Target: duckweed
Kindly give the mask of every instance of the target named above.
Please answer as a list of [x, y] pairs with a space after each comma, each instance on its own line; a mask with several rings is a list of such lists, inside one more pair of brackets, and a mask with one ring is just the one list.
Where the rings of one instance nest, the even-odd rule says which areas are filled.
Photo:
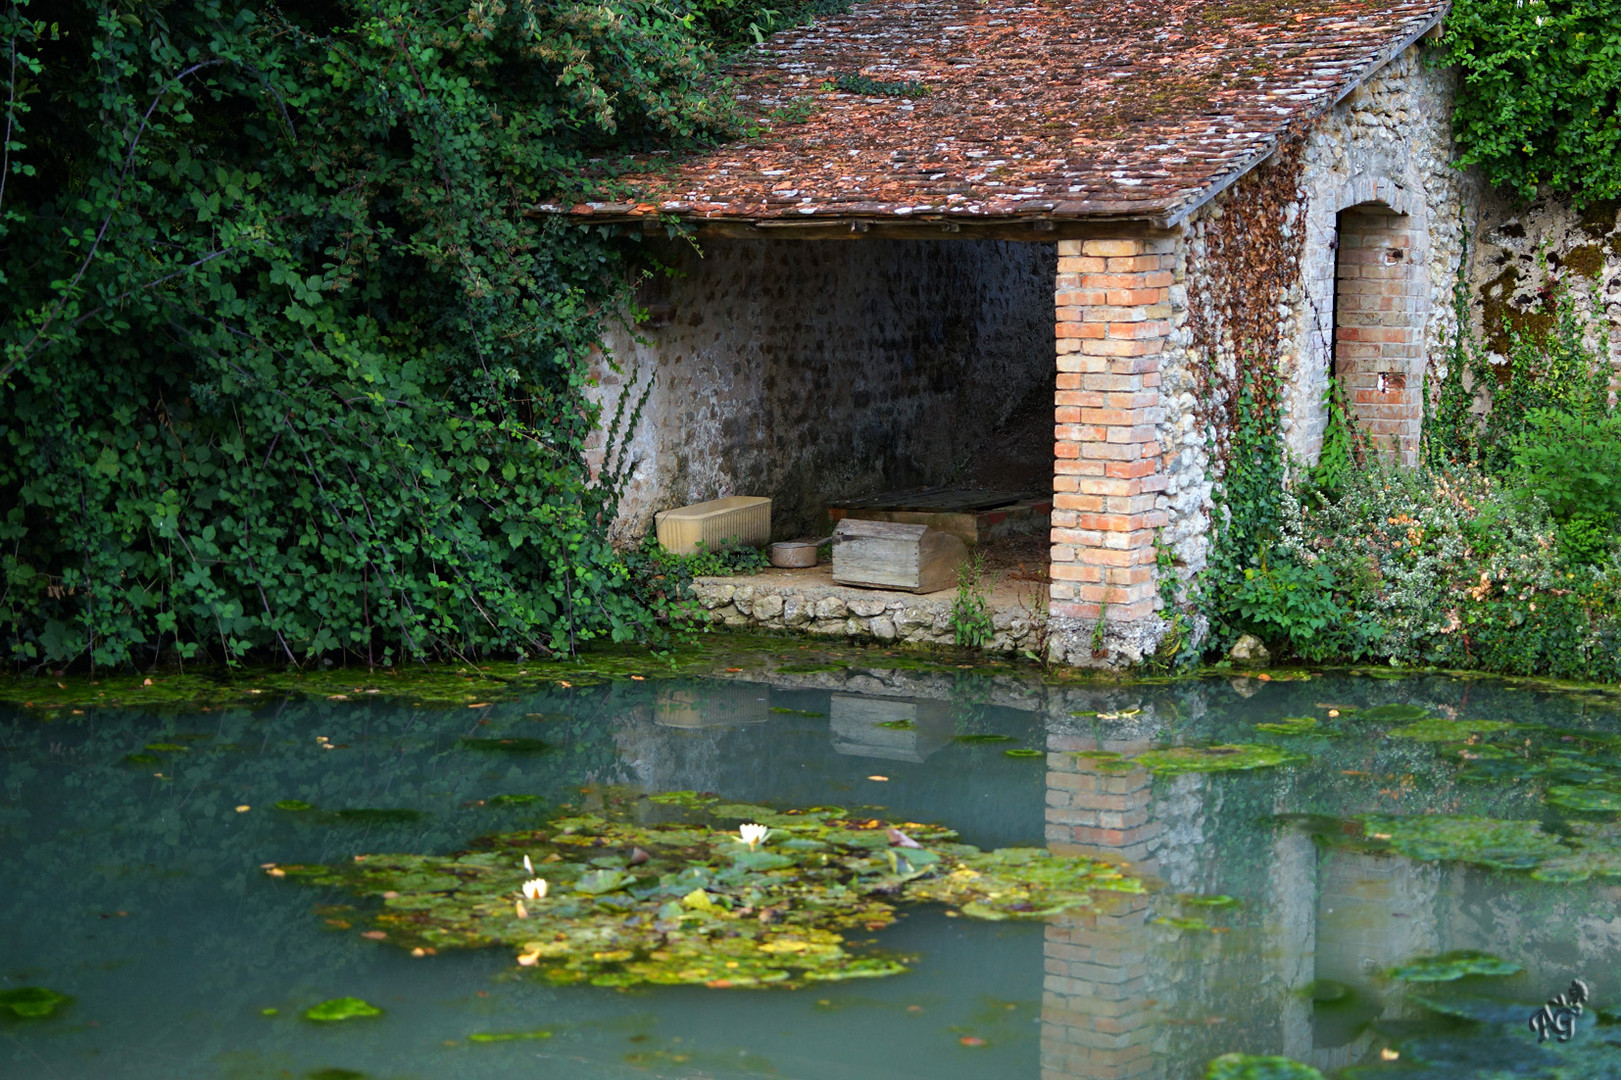
[[[880, 929], [894, 921], [896, 903], [939, 902], [980, 920], [1035, 919], [1091, 907], [1097, 891], [1141, 892], [1142, 885], [1108, 863], [1019, 848], [988, 852], [957, 842], [957, 833], [939, 826], [849, 817], [838, 807], [783, 811], [747, 804], [710, 803], [690, 791], [648, 799], [682, 811], [689, 820], [644, 824], [631, 822], [635, 800], [610, 798], [600, 815], [564, 810], [540, 828], [482, 838], [475, 850], [455, 856], [372, 855], [339, 865], [279, 867], [292, 881], [341, 887], [383, 900], [371, 920], [392, 944], [405, 948], [510, 947], [522, 966], [551, 982], [601, 985], [698, 984], [717, 988], [789, 985], [890, 975], [905, 971], [910, 958], [851, 946], [844, 932]], [[770, 825], [771, 834], [752, 850], [722, 823], [741, 818]], [[520, 904], [526, 854], [549, 885], [547, 897]], [[890, 847], [892, 827], [901, 827], [922, 847]]]

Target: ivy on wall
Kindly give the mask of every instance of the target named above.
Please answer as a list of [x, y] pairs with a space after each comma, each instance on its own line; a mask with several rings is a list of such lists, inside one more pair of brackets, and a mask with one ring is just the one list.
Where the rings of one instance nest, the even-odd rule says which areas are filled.
[[714, 58], [686, 10], [638, 0], [284, 0], [151, 0], [132, 7], [76, 0], [44, 5], [19, 0], [0, 9], [6, 129], [0, 195], [0, 652], [20, 663], [148, 664], [167, 654], [232, 660], [258, 653], [296, 662], [340, 652], [383, 663], [406, 657], [565, 652], [590, 636], [631, 637], [647, 624], [604, 533], [614, 509], [613, 481], [593, 485], [584, 462], [584, 442], [601, 420], [583, 396], [588, 359], [623, 285], [622, 240], [524, 213], [535, 202], [577, 189], [582, 171], [620, 151], [669, 146], [732, 129], [725, 107], [704, 86]]

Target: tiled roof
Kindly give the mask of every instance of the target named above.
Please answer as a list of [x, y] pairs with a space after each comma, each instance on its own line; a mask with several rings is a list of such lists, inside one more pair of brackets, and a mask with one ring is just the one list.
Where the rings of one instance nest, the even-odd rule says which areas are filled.
[[[586, 203], [570, 212], [620, 218], [666, 213], [702, 220], [1044, 216], [1056, 218], [1127, 217], [1173, 222], [1265, 157], [1287, 131], [1320, 114], [1441, 19], [1447, 0], [959, 0], [866, 0], [844, 14], [775, 35], [733, 68], [740, 103], [757, 117], [807, 99], [815, 105], [809, 118], [680, 162], [646, 190], [641, 203]], [[872, 84], [923, 84], [920, 97], [871, 92]], [[867, 93], [823, 89], [840, 78]]]

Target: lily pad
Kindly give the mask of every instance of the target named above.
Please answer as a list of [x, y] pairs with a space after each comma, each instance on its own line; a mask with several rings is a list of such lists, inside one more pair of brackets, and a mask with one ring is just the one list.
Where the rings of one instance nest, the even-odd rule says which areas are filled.
[[1421, 706], [1406, 704], [1386, 704], [1362, 709], [1355, 714], [1358, 721], [1369, 721], [1377, 723], [1410, 723], [1430, 717], [1429, 711]]
[[1032, 758], [1046, 758], [1046, 752], [1042, 750], [1030, 748], [1012, 748], [1004, 751], [1004, 755], [1011, 758], [1031, 759]]
[[[898, 903], [933, 902], [953, 905], [972, 918], [1039, 919], [1065, 911], [1090, 909], [1097, 891], [1142, 891], [1141, 884], [1107, 862], [1053, 855], [1043, 849], [1005, 849], [989, 853], [957, 842], [957, 833], [936, 825], [846, 816], [838, 807], [782, 812], [740, 803], [689, 807], [690, 816], [709, 820], [639, 823], [627, 819], [637, 800], [610, 801], [606, 813], [556, 816], [543, 829], [484, 837], [476, 850], [450, 856], [372, 855], [339, 866], [277, 866], [286, 879], [384, 898], [370, 918], [389, 944], [404, 948], [506, 946], [516, 951], [520, 965], [550, 982], [611, 986], [697, 984], [718, 988], [787, 985], [883, 976], [905, 971], [910, 959], [850, 945], [843, 932], [867, 933], [892, 923]], [[773, 820], [767, 848], [748, 850], [726, 824], [741, 809]], [[522, 856], [529, 855], [549, 883], [548, 896], [518, 905]], [[920, 847], [890, 846], [896, 828]], [[637, 848], [648, 857], [632, 864], [624, 854]]]
[[72, 1002], [71, 997], [43, 987], [23, 987], [0, 991], [0, 1010], [9, 1010], [16, 1018], [35, 1019], [49, 1017]]
[[1285, 1057], [1277, 1056], [1259, 1056], [1236, 1053], [1227, 1053], [1208, 1062], [1204, 1080], [1324, 1080], [1323, 1074], [1318, 1070]]
[[522, 806], [536, 804], [544, 801], [542, 797], [534, 794], [500, 794], [492, 797], [486, 801], [486, 805], [493, 807]]
[[953, 742], [968, 744], [990, 744], [1016, 741], [1012, 736], [997, 734], [965, 734], [955, 736]]
[[1485, 735], [1513, 727], [1512, 723], [1504, 721], [1470, 720], [1459, 721], [1431, 717], [1391, 730], [1387, 733], [1390, 737], [1411, 739], [1426, 742], [1466, 741], [1471, 735]]
[[133, 753], [125, 756], [124, 761], [130, 765], [145, 766], [155, 765], [161, 763], [161, 759], [155, 755], [143, 753]]
[[1621, 812], [1621, 791], [1603, 787], [1587, 785], [1556, 785], [1547, 789], [1545, 800], [1548, 804], [1575, 811], [1589, 813], [1608, 813]]
[[675, 791], [648, 796], [648, 800], [656, 804], [677, 806], [687, 808], [694, 808], [718, 801], [718, 796], [690, 791]]
[[1387, 974], [1391, 977], [1410, 982], [1449, 982], [1468, 976], [1507, 976], [1519, 973], [1523, 968], [1518, 964], [1487, 953], [1471, 950], [1458, 950], [1435, 956], [1419, 957], [1391, 969]]
[[1542, 832], [1540, 822], [1440, 815], [1426, 815], [1408, 818], [1373, 816], [1362, 819], [1365, 835], [1375, 839], [1388, 839], [1392, 849], [1411, 858], [1427, 861], [1461, 861], [1498, 869], [1533, 869], [1545, 861], [1570, 852], [1557, 838]]
[[547, 752], [555, 749], [553, 745], [543, 740], [532, 738], [467, 738], [458, 739], [458, 745], [468, 749], [488, 752], [522, 754], [535, 754]]
[[1294, 735], [1326, 734], [1320, 730], [1319, 720], [1312, 717], [1284, 717], [1278, 721], [1259, 723], [1255, 725], [1256, 730], [1273, 734]]
[[877, 726], [887, 729], [894, 730], [914, 730], [916, 726], [915, 722], [911, 720], [895, 720], [880, 722]]
[[284, 811], [293, 812], [302, 812], [312, 810], [313, 808], [312, 804], [301, 800], [292, 799], [278, 800], [273, 804], [273, 808]]
[[305, 1011], [304, 1016], [310, 1020], [323, 1023], [337, 1022], [382, 1015], [383, 1010], [372, 1005], [362, 999], [351, 997], [343, 997], [326, 1001], [313, 1006]]
[[1310, 761], [1308, 757], [1273, 746], [1257, 744], [1226, 744], [1206, 747], [1178, 747], [1141, 753], [1133, 759], [1134, 763], [1158, 775], [1176, 775], [1185, 773], [1235, 771], [1295, 764]]
[[344, 823], [370, 825], [408, 824], [422, 820], [426, 815], [421, 811], [408, 808], [350, 808], [335, 811], [333, 817]]
[[518, 1041], [543, 1040], [553, 1038], [553, 1033], [548, 1030], [541, 1029], [532, 1031], [477, 1033], [473, 1033], [468, 1036], [469, 1041], [475, 1043], [492, 1043]]

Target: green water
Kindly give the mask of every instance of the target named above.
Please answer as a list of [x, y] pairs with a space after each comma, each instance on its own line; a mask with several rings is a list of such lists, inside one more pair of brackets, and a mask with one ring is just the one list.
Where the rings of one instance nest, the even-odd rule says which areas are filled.
[[[1595, 1024], [1591, 1007], [1567, 1047], [1538, 1047], [1524, 1018], [1579, 975], [1599, 1008], [1621, 1008], [1621, 890], [1604, 879], [1557, 883], [1451, 860], [1413, 861], [1356, 835], [1355, 815], [1466, 814], [1544, 823], [1551, 836], [1617, 815], [1559, 810], [1543, 797], [1572, 776], [1504, 767], [1552, 747], [1607, 769], [1606, 734], [1621, 734], [1621, 699], [1438, 677], [1393, 680], [1329, 674], [1305, 681], [1205, 679], [1156, 685], [1054, 686], [1012, 669], [893, 668], [884, 653], [792, 650], [725, 661], [741, 670], [573, 686], [539, 683], [477, 707], [418, 706], [380, 696], [266, 698], [194, 710], [0, 708], [0, 990], [45, 986], [73, 1000], [49, 1018], [0, 1017], [0, 1077], [229, 1077], [980, 1077], [1197, 1078], [1222, 1053], [1284, 1054], [1333, 1076], [1621, 1077], [1620, 1029]], [[591, 808], [606, 792], [690, 790], [785, 807], [836, 803], [901, 821], [945, 822], [977, 846], [1043, 845], [1125, 861], [1154, 886], [1144, 897], [1110, 897], [1094, 915], [993, 924], [912, 907], [875, 944], [915, 958], [904, 975], [793, 990], [550, 987], [498, 949], [420, 957], [364, 937], [354, 898], [267, 877], [262, 863], [338, 862], [366, 852], [455, 852], [477, 835], [538, 825], [556, 807]], [[1285, 764], [1245, 771], [1155, 776], [1129, 760], [1156, 747], [1256, 743], [1290, 750]], [[1415, 958], [1460, 949], [1484, 950], [1522, 969], [1517, 974], [1409, 984], [1386, 973]], [[1417, 705], [1436, 718], [1518, 724], [1473, 737], [1447, 726], [1392, 737], [1413, 719], [1329, 717], [1327, 706]], [[300, 1015], [319, 1001], [364, 998], [384, 1014], [320, 1026]], [[1334, 737], [1255, 730], [1305, 715]], [[1460, 777], [1486, 760], [1497, 780]], [[520, 1033], [546, 1037], [483, 1041], [472, 1036]]]

